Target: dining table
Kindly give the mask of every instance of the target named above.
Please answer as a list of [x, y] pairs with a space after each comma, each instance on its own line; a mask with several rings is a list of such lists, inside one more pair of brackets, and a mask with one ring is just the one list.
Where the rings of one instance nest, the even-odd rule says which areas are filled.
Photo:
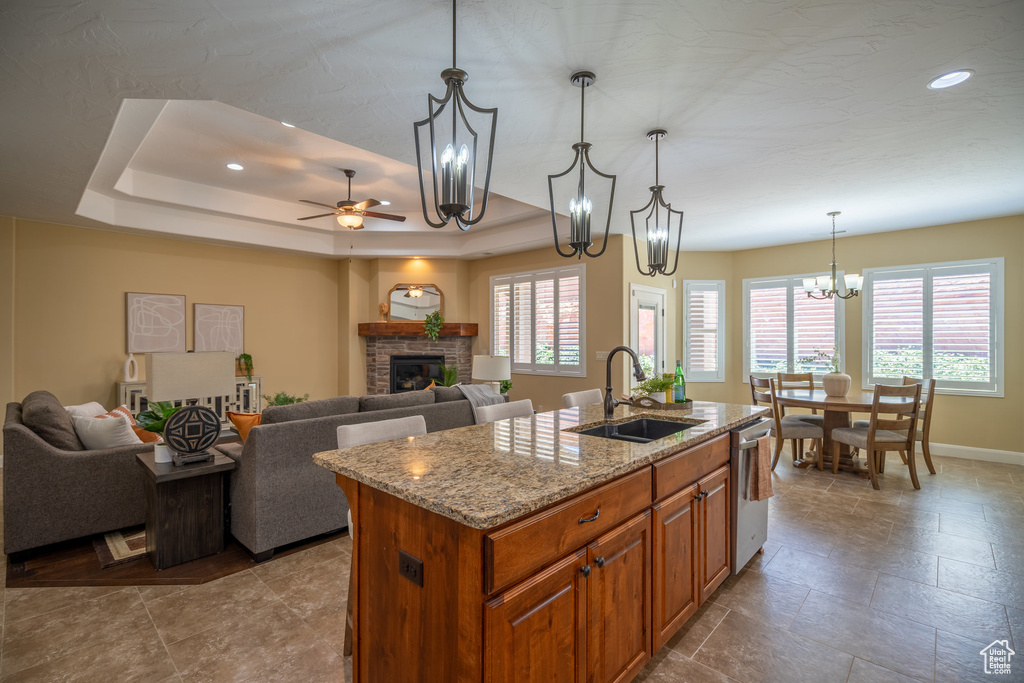
[[[851, 413], [871, 413], [875, 393], [869, 391], [851, 390], [844, 396], [829, 396], [823, 389], [784, 389], [778, 391], [776, 395], [779, 406], [785, 408], [802, 408], [822, 411], [824, 416], [822, 451], [824, 462], [831, 466], [832, 452], [831, 434], [833, 429], [851, 426]], [[867, 468], [854, 458], [850, 447], [845, 444], [839, 444], [840, 470], [856, 472], [864, 476], [868, 474]], [[913, 402], [912, 397], [884, 397], [880, 404], [880, 412], [896, 412], [886, 408], [904, 406]], [[807, 467], [814, 463], [812, 454], [801, 454], [793, 464], [797, 467]]]

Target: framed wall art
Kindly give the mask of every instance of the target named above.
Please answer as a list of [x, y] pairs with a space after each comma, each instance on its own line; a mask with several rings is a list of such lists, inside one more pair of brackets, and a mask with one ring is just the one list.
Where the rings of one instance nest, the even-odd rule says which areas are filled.
[[176, 295], [126, 292], [126, 344], [128, 353], [186, 352], [185, 295]]
[[236, 356], [244, 351], [244, 306], [207, 304], [195, 303], [194, 308], [194, 322], [193, 326], [194, 348], [195, 352], [216, 351], [230, 351]]

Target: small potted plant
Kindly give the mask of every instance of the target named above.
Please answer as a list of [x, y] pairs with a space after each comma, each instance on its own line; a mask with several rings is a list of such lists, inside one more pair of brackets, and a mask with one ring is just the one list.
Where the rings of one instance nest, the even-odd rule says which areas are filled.
[[290, 405], [303, 402], [309, 399], [309, 394], [307, 393], [300, 397], [296, 395], [291, 395], [281, 390], [274, 395], [264, 394], [261, 396], [268, 406], [275, 406]]
[[[147, 410], [140, 412], [136, 417], [136, 423], [141, 428], [159, 435], [163, 438], [163, 433], [167, 420], [182, 407], [176, 406], [171, 402], [149, 402]], [[169, 447], [161, 441], [154, 444], [155, 463], [172, 463], [172, 455]]]
[[500, 393], [506, 395], [513, 387], [511, 380], [500, 380]]
[[656, 375], [645, 380], [636, 387], [636, 393], [640, 395], [646, 395], [662, 403], [668, 403], [668, 394], [672, 388], [674, 380], [674, 376], [670, 374], [665, 374], [660, 376]]
[[424, 318], [424, 327], [426, 335], [433, 341], [437, 341], [443, 325], [444, 319], [440, 311], [435, 311]]
[[847, 374], [841, 372], [841, 358], [838, 348], [834, 347], [831, 351], [816, 349], [813, 356], [800, 359], [802, 363], [823, 364], [831, 370], [822, 376], [822, 386], [827, 396], [834, 397], [845, 397], [849, 392], [853, 379]]
[[447, 387], [455, 386], [458, 382], [458, 367], [455, 365], [449, 365], [439, 364], [438, 366], [442, 374], [441, 385]]
[[236, 376], [245, 376], [248, 382], [253, 382], [253, 369], [254, 369], [252, 356], [247, 353], [240, 353], [236, 359]]

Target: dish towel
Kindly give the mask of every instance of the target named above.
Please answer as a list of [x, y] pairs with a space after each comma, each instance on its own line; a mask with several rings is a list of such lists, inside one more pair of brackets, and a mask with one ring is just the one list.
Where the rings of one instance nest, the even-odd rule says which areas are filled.
[[505, 396], [500, 394], [495, 394], [489, 385], [467, 385], [459, 384], [457, 387], [469, 401], [472, 409], [474, 419], [474, 423], [478, 423], [477, 417], [476, 408], [483, 405], [491, 405], [505, 402]]
[[754, 501], [764, 500], [773, 496], [771, 465], [771, 457], [769, 441], [769, 436], [765, 435], [757, 440], [757, 446], [753, 454], [755, 461], [751, 469], [750, 493], [749, 500]]

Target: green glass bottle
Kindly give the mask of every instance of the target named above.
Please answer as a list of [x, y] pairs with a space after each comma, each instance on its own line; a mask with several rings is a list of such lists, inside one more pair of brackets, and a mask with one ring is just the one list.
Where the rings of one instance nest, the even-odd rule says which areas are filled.
[[685, 379], [681, 365], [681, 361], [677, 361], [673, 385], [673, 402], [678, 403], [684, 403], [686, 399], [685, 384]]

